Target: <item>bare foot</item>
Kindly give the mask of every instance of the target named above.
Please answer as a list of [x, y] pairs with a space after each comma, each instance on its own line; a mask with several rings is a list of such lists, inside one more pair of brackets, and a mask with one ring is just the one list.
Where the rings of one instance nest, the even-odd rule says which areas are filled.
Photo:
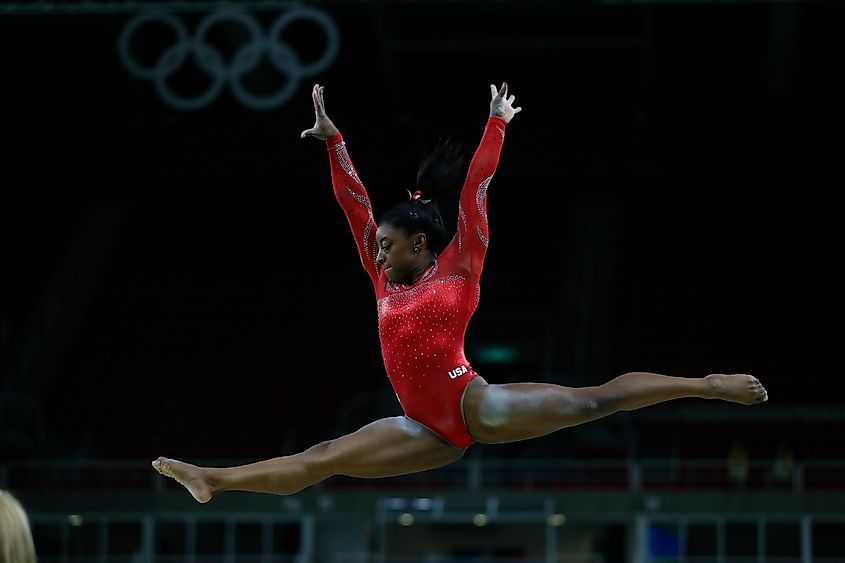
[[212, 498], [213, 494], [212, 487], [205, 478], [203, 474], [203, 469], [197, 466], [176, 460], [160, 457], [152, 462], [152, 466], [162, 475], [173, 478], [187, 489], [198, 502], [202, 503], [206, 503]]
[[755, 377], [745, 374], [710, 374], [705, 379], [712, 394], [712, 398], [749, 405], [763, 402], [768, 400], [767, 392], [761, 383]]

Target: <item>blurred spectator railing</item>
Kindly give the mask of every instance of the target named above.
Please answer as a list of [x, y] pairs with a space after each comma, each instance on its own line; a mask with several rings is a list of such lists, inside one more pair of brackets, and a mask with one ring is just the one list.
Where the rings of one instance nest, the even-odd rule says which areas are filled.
[[[707, 459], [588, 460], [584, 461], [533, 459], [463, 459], [449, 466], [415, 474], [379, 479], [357, 479], [340, 476], [332, 477], [318, 486], [327, 490], [358, 489], [457, 489], [464, 490], [503, 489], [524, 490], [611, 489], [627, 491], [720, 489], [725, 490], [783, 490], [800, 491], [845, 489], [845, 460], [806, 460], [796, 463], [785, 471], [770, 460], [751, 460], [740, 472], [730, 469], [727, 460]], [[177, 490], [181, 487], [173, 480], [162, 477], [151, 467], [149, 460], [108, 460], [66, 461], [12, 461], [0, 465], [0, 487], [18, 491]], [[206, 460], [198, 464], [218, 467], [243, 464], [249, 460]]]

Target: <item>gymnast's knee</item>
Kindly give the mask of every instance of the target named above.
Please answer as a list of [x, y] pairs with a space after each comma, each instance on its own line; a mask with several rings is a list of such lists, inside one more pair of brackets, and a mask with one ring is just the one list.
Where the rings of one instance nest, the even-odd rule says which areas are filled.
[[585, 414], [602, 416], [612, 414], [618, 412], [622, 407], [622, 401], [620, 395], [606, 385], [596, 387], [584, 388], [584, 392], [585, 396], [580, 400], [580, 404]]
[[302, 457], [302, 468], [307, 475], [316, 479], [324, 479], [334, 475], [336, 469], [333, 462], [333, 456], [330, 450], [333, 440], [328, 440], [315, 444], [300, 454]]

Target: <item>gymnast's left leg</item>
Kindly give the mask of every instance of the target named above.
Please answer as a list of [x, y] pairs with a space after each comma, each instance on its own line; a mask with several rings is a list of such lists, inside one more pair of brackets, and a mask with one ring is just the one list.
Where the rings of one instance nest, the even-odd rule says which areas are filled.
[[518, 441], [545, 435], [564, 428], [582, 424], [621, 411], [629, 411], [671, 400], [682, 398], [717, 399], [749, 405], [763, 402], [768, 399], [766, 390], [755, 377], [744, 374], [712, 374], [702, 378], [674, 377], [644, 372], [633, 372], [624, 374], [604, 384], [593, 387], [573, 388], [541, 383], [488, 384], [479, 376], [468, 384], [462, 405], [464, 418], [470, 433], [478, 443], [501, 443]]
[[218, 493], [235, 490], [285, 495], [293, 494], [335, 475], [344, 475], [362, 478], [374, 478], [401, 475], [433, 469], [456, 461], [464, 455], [465, 450], [454, 446], [415, 421], [403, 416], [396, 416], [371, 422], [353, 433], [319, 443], [297, 454], [269, 459], [250, 464], [231, 467], [202, 467], [177, 460], [161, 457], [151, 463], [159, 473], [174, 479], [185, 487], [198, 502], [205, 503]]

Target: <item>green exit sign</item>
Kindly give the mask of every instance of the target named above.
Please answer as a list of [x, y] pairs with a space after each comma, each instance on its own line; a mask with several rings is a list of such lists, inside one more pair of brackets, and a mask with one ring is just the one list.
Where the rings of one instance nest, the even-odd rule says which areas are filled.
[[485, 345], [478, 347], [474, 354], [475, 358], [482, 362], [491, 363], [512, 363], [519, 359], [519, 351], [516, 346], [502, 345]]

